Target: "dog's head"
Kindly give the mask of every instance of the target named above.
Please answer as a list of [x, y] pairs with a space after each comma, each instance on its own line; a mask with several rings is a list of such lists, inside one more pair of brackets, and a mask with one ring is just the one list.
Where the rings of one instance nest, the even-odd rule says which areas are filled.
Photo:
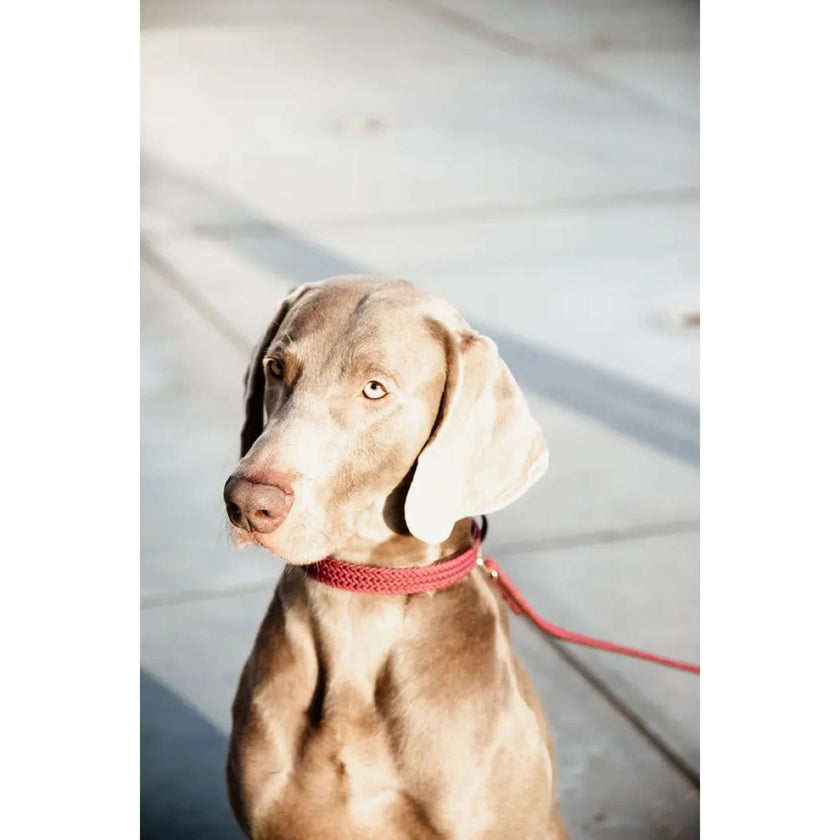
[[307, 564], [339, 551], [348, 541], [359, 537], [378, 543], [396, 534], [410, 534], [426, 543], [443, 543], [458, 519], [499, 509], [518, 497], [545, 472], [548, 457], [545, 441], [515, 381], [490, 340], [474, 332], [451, 306], [405, 282], [353, 276], [335, 278], [295, 288], [285, 299], [254, 352], [246, 375], [245, 418], [241, 439], [241, 460], [225, 486], [225, 501], [237, 543], [256, 542], [293, 564]]

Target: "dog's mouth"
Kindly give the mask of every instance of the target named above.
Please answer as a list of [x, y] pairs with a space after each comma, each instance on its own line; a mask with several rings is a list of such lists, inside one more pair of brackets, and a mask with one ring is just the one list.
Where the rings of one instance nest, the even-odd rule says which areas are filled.
[[241, 549], [249, 545], [254, 545], [258, 546], [287, 564], [299, 566], [308, 565], [317, 561], [329, 554], [328, 550], [319, 551], [317, 556], [304, 556], [310, 552], [305, 551], [303, 556], [299, 556], [299, 552], [292, 549], [289, 556], [289, 546], [279, 546], [272, 539], [276, 533], [264, 534], [236, 526], [229, 522], [229, 534], [232, 545], [237, 549]]
[[236, 549], [240, 549], [250, 545], [256, 545], [264, 549], [275, 556], [281, 556], [276, 548], [272, 545], [268, 538], [272, 535], [264, 535], [254, 531], [229, 524], [229, 531], [231, 542]]
[[228, 530], [231, 541], [235, 548], [240, 549], [250, 544], [257, 544], [258, 542], [254, 533], [246, 529], [228, 523]]

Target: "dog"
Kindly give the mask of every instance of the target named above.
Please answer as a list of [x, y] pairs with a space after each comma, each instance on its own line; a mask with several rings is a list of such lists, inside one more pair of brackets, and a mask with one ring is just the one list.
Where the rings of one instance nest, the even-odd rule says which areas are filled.
[[329, 556], [355, 564], [391, 567], [425, 566], [466, 551], [474, 540], [473, 516], [498, 510], [522, 495], [547, 469], [547, 446], [521, 392], [492, 341], [472, 330], [452, 306], [404, 281], [352, 275], [299, 286], [286, 297], [252, 355], [245, 382], [245, 418], [241, 434], [241, 459], [223, 491], [235, 543], [257, 543], [287, 563], [242, 673], [233, 706], [227, 769], [228, 795], [240, 826], [254, 840], [568, 840], [554, 801], [554, 759], [549, 730], [536, 693], [510, 642], [507, 608], [489, 578], [476, 566], [463, 581], [430, 594], [384, 595], [342, 591], [309, 578], [302, 567]]

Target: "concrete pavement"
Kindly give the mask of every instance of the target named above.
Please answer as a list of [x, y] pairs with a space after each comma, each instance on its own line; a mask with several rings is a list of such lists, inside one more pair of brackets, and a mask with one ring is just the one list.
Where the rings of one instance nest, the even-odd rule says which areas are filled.
[[[255, 551], [234, 552], [225, 536], [221, 486], [236, 457], [241, 378], [249, 349], [287, 288], [299, 282], [356, 269], [403, 276], [450, 299], [473, 324], [496, 339], [546, 433], [553, 460], [549, 474], [518, 503], [491, 518], [490, 548], [536, 606], [559, 624], [681, 657], [698, 657], [698, 334], [675, 328], [671, 313], [697, 305], [697, 8], [692, 3], [640, 0], [625, 3], [471, 2], [162, 2], [143, 0], [142, 429], [143, 837], [237, 837], [224, 798], [221, 764], [234, 685], [279, 570], [274, 560]], [[515, 621], [516, 641], [546, 704], [557, 744], [560, 803], [577, 838], [685, 838], [698, 836], [698, 682], [694, 677], [584, 649], [558, 648]]]

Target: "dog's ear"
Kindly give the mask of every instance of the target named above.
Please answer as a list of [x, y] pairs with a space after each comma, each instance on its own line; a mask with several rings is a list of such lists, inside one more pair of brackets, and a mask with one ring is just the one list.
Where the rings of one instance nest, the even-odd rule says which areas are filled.
[[418, 459], [405, 502], [405, 517], [408, 528], [414, 536], [428, 543], [441, 543], [448, 537], [455, 522], [464, 517], [493, 512], [514, 501], [542, 476], [548, 465], [548, 450], [541, 430], [531, 415], [522, 392], [490, 339], [469, 331], [454, 331], [444, 327], [447, 362], [447, 376], [437, 423]]
[[245, 373], [244, 420], [240, 437], [240, 458], [245, 455], [263, 431], [264, 425], [264, 400], [265, 384], [263, 359], [281, 324], [290, 309], [310, 287], [309, 283], [293, 288], [282, 302], [266, 331], [252, 353], [249, 365]]

